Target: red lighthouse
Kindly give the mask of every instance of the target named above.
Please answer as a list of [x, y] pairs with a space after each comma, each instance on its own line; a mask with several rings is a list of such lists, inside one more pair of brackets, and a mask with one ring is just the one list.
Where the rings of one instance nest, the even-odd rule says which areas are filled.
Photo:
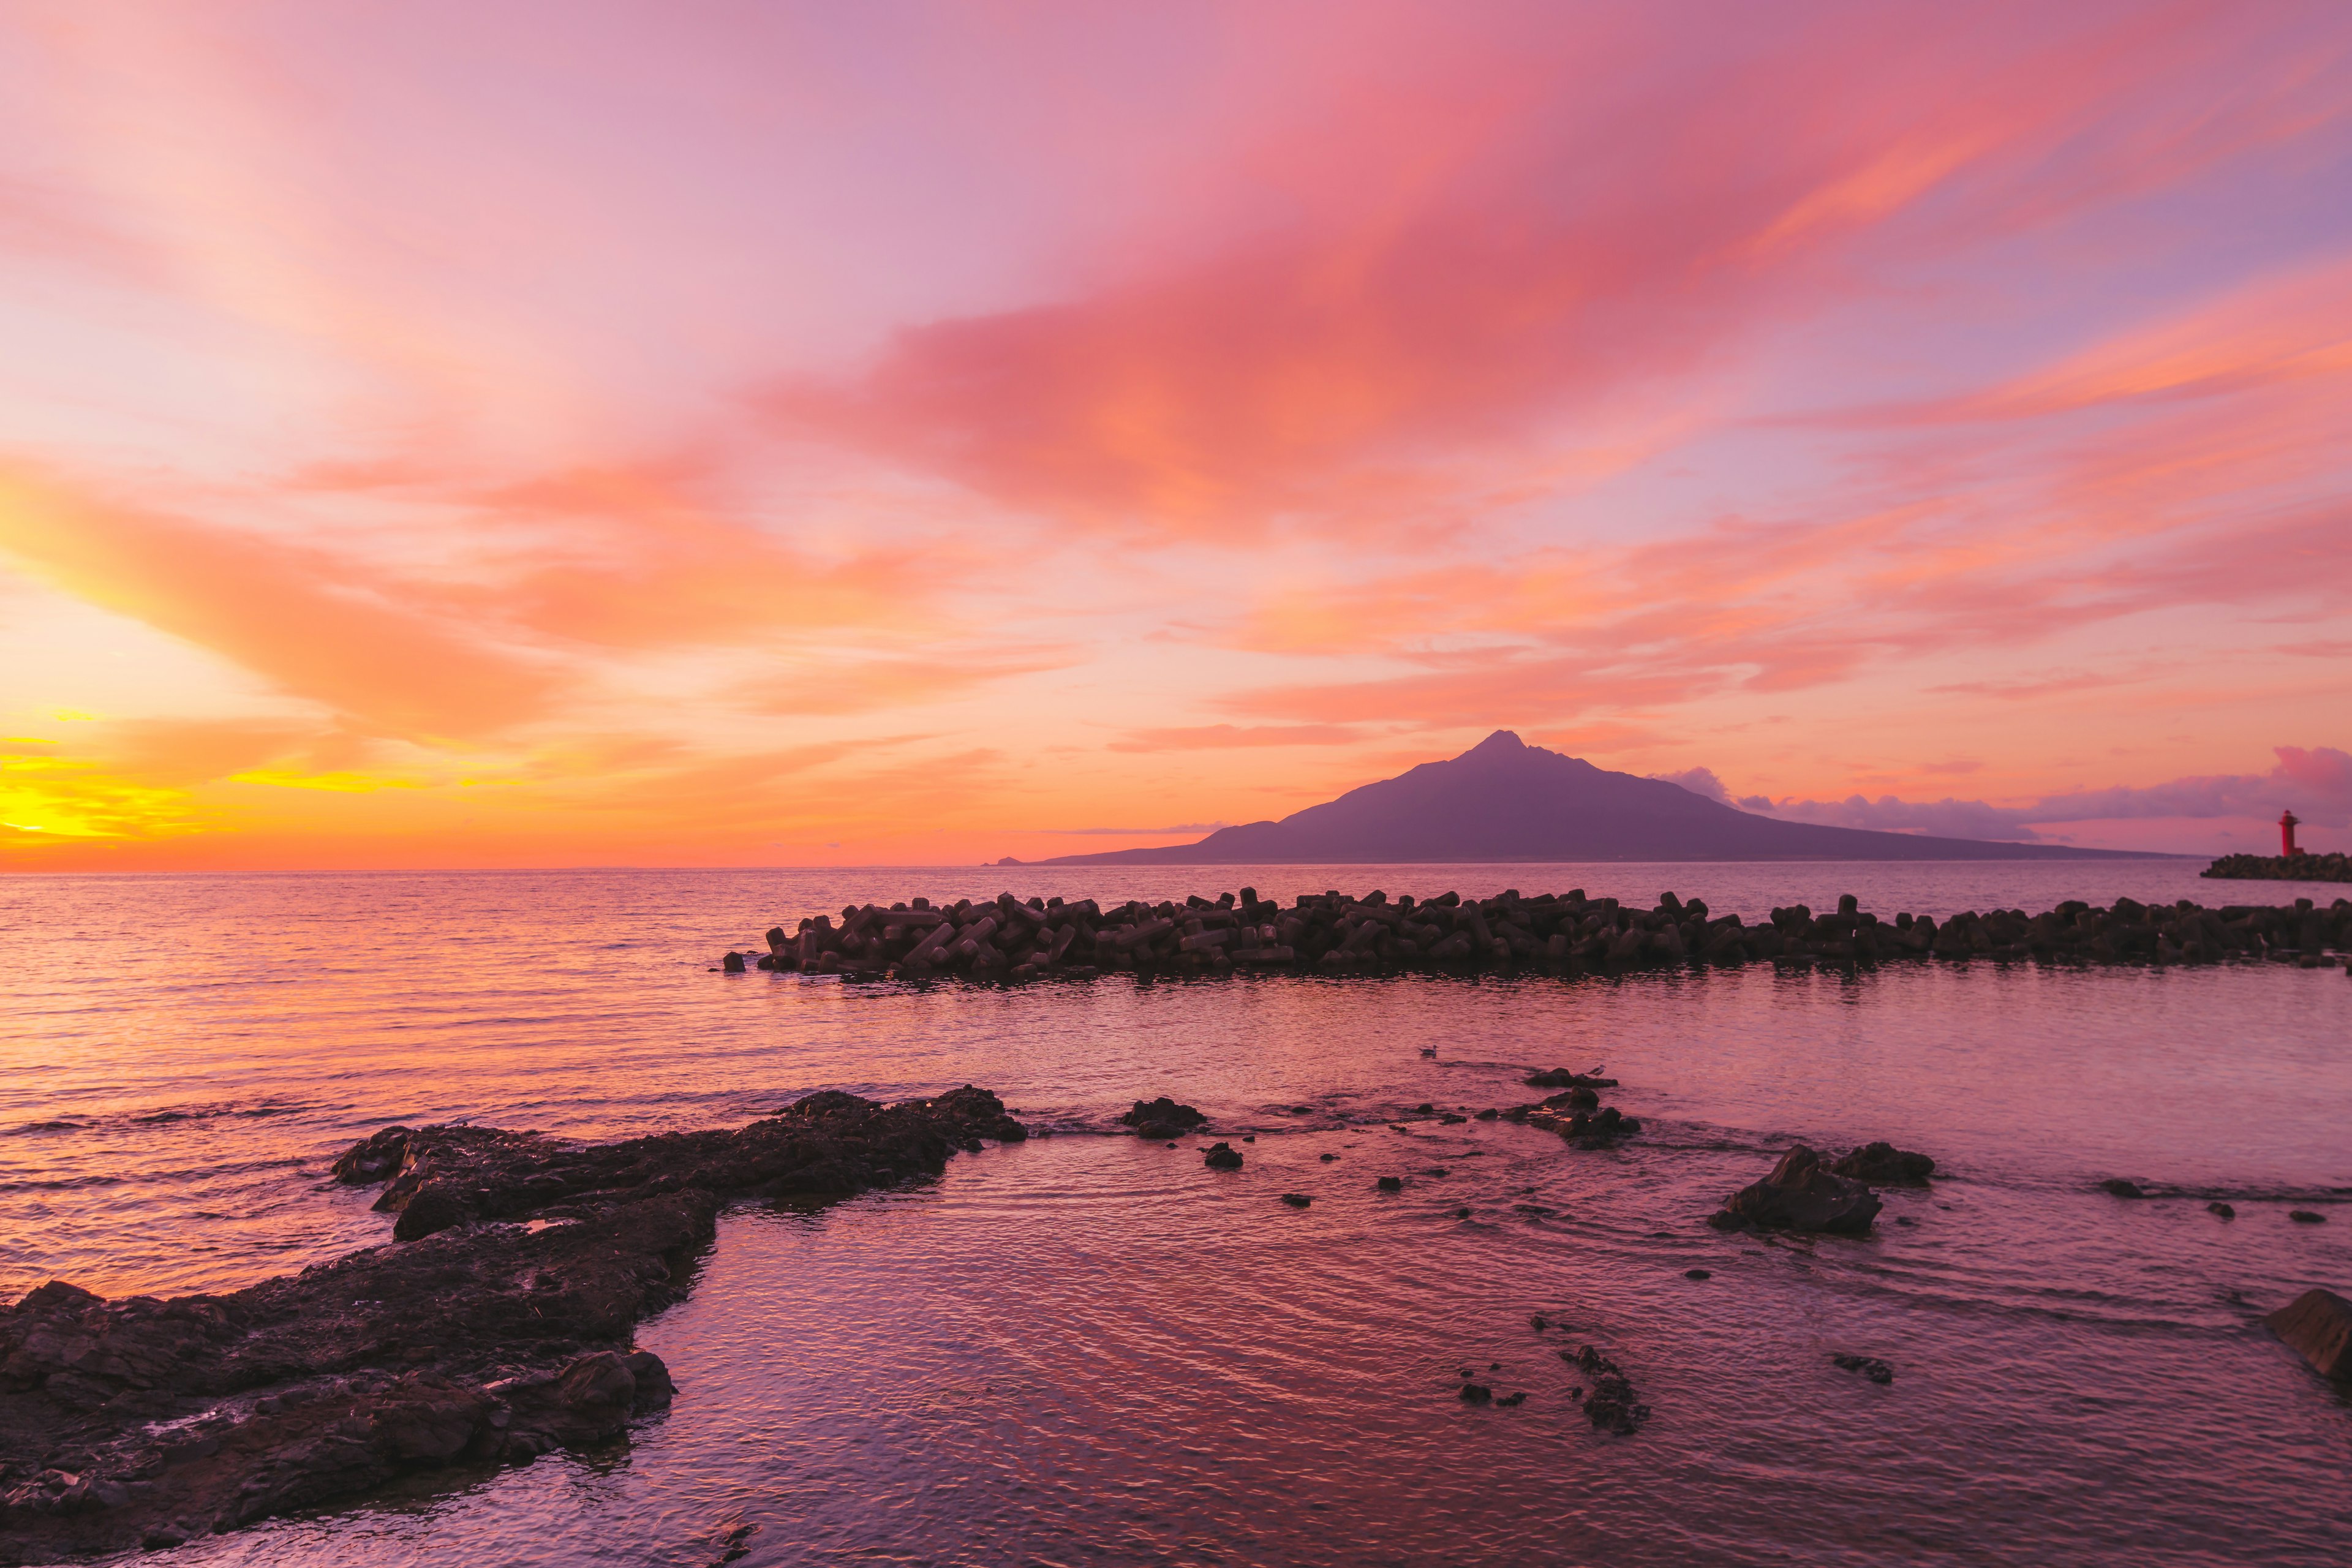
[[2294, 842], [2294, 830], [2298, 820], [2290, 810], [2283, 812], [2279, 823], [2282, 832], [2282, 857], [2292, 858], [2300, 853]]

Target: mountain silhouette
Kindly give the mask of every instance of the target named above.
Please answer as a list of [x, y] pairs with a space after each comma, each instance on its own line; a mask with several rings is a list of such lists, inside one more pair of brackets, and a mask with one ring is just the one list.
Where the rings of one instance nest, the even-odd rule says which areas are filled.
[[1040, 864], [1281, 864], [1842, 859], [1875, 860], [2149, 858], [2135, 853], [1908, 835], [1787, 822], [1743, 812], [1668, 783], [1602, 769], [1579, 758], [1525, 744], [1514, 731], [1498, 731], [1463, 755], [1418, 766], [1283, 818], [1223, 828], [1194, 844], [1056, 857]]

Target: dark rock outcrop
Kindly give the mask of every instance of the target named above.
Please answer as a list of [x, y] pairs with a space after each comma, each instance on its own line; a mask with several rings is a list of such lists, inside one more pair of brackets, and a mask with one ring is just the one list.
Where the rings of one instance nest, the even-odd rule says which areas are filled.
[[1862, 1183], [1835, 1174], [1810, 1147], [1800, 1144], [1786, 1153], [1768, 1176], [1734, 1194], [1709, 1222], [1718, 1229], [1759, 1228], [1851, 1235], [1864, 1234], [1882, 1207], [1880, 1200]]
[[2352, 1302], [2330, 1290], [2315, 1288], [2306, 1291], [2289, 1305], [2267, 1315], [2263, 1321], [2287, 1345], [2304, 1356], [2322, 1376], [2342, 1382], [2352, 1382]]
[[1834, 1173], [1876, 1186], [1925, 1184], [1935, 1171], [1935, 1160], [1925, 1154], [1898, 1149], [1882, 1141], [1871, 1142], [1845, 1155], [1830, 1167]]
[[1244, 1158], [1227, 1142], [1220, 1142], [1212, 1146], [1204, 1155], [1204, 1165], [1213, 1169], [1233, 1170], [1243, 1168]]
[[1138, 1136], [1149, 1140], [1162, 1141], [1179, 1136], [1204, 1125], [1209, 1121], [1204, 1113], [1189, 1105], [1181, 1104], [1164, 1095], [1150, 1101], [1137, 1100], [1130, 1110], [1118, 1118], [1120, 1122], [1134, 1129]]
[[177, 1542], [352, 1496], [420, 1468], [515, 1461], [621, 1436], [633, 1419], [667, 1405], [675, 1390], [659, 1358], [631, 1345], [635, 1322], [683, 1296], [725, 1199], [741, 1194], [842, 1194], [941, 1165], [958, 1149], [1024, 1135], [992, 1093], [972, 1088], [888, 1108], [845, 1094], [820, 1095], [741, 1130], [667, 1134], [599, 1146], [476, 1128], [389, 1128], [347, 1151], [333, 1168], [344, 1181], [387, 1184], [377, 1207], [395, 1212], [404, 1240], [228, 1294], [108, 1300], [62, 1281], [43, 1285], [0, 1312], [0, 1563], [46, 1562]]
[[2116, 1197], [2135, 1200], [2146, 1198], [2147, 1193], [2137, 1184], [2126, 1178], [2108, 1178], [2098, 1184], [2102, 1190]]

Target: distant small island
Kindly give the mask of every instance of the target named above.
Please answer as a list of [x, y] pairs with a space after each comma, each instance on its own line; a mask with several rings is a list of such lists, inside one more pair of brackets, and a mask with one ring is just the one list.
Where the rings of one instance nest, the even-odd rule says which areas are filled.
[[1667, 782], [1599, 768], [1583, 760], [1527, 744], [1512, 731], [1498, 731], [1461, 756], [1419, 766], [1281, 819], [1226, 827], [1193, 844], [1052, 858], [1043, 865], [1230, 865], [1655, 861], [2146, 859], [2172, 858], [2155, 854], [1908, 835], [1788, 822], [1736, 809]]
[[2269, 857], [2243, 854], [2226, 856], [2214, 860], [2200, 876], [2214, 879], [2352, 882], [2352, 858], [2341, 851], [2323, 855], [2307, 853]]

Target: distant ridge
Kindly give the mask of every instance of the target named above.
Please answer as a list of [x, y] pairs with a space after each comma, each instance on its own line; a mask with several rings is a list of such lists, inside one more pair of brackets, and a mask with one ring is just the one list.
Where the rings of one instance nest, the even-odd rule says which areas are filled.
[[1194, 844], [1052, 858], [1045, 865], [1126, 865], [1782, 860], [1834, 859], [1879, 860], [2165, 858], [2150, 854], [1906, 835], [1786, 822], [1737, 810], [1668, 783], [1601, 769], [1580, 759], [1527, 744], [1512, 731], [1498, 731], [1459, 757], [1423, 764], [1279, 820], [1228, 826]]

